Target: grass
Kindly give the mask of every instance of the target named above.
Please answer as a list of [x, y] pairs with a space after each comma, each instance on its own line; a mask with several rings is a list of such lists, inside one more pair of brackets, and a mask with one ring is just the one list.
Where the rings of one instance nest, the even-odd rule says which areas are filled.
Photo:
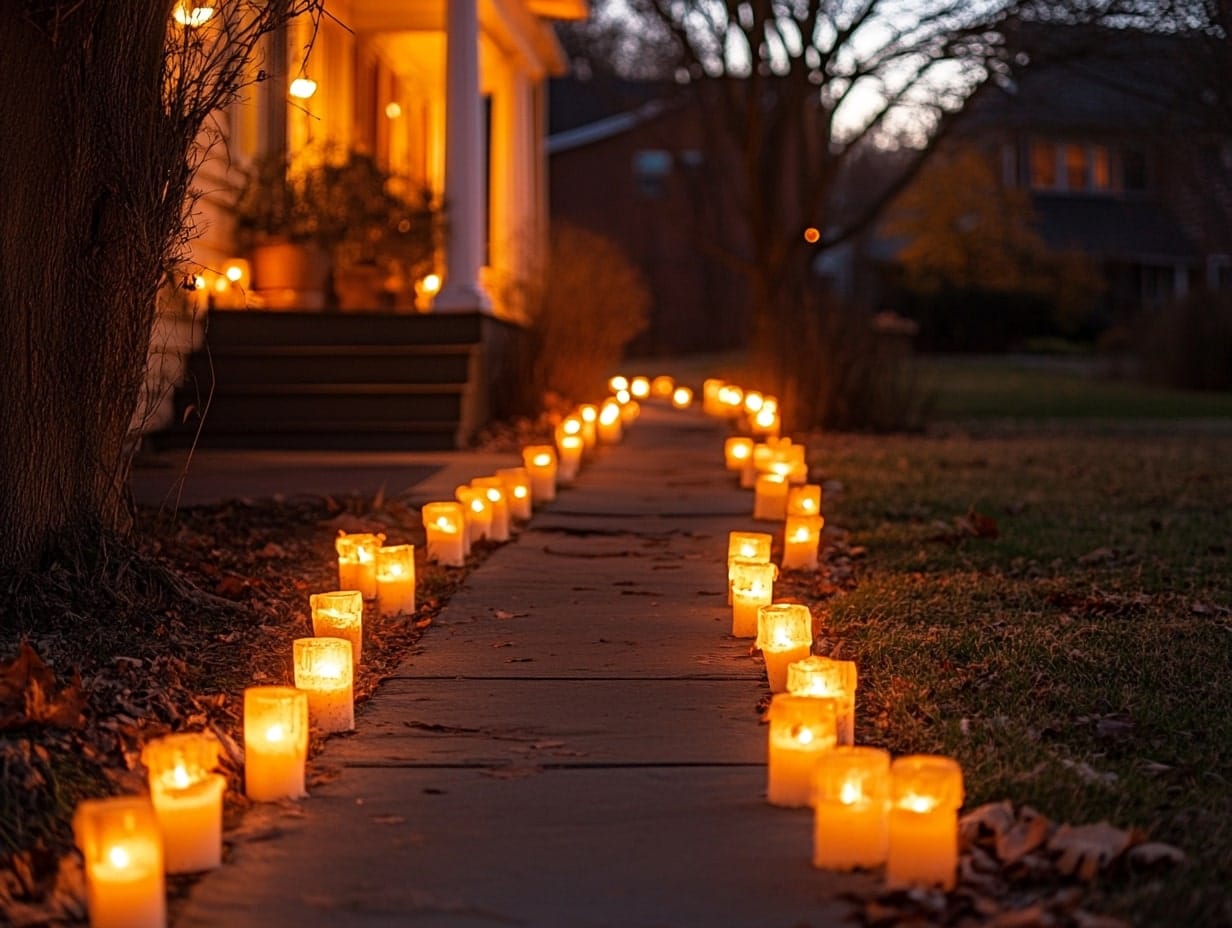
[[[828, 632], [861, 667], [860, 726], [864, 739], [900, 753], [922, 751], [955, 755], [965, 768], [968, 807], [1005, 797], [1031, 805], [1057, 821], [1138, 826], [1188, 852], [1190, 866], [1165, 876], [1115, 879], [1099, 886], [1099, 906], [1143, 925], [1215, 926], [1232, 922], [1232, 699], [1232, 574], [1227, 570], [1232, 537], [1232, 436], [1214, 433], [1140, 437], [1067, 433], [987, 437], [826, 437], [810, 455], [844, 489], [827, 500], [828, 517], [868, 549], [855, 591], [834, 601]], [[963, 536], [953, 522], [972, 507], [998, 521], [996, 539]]]

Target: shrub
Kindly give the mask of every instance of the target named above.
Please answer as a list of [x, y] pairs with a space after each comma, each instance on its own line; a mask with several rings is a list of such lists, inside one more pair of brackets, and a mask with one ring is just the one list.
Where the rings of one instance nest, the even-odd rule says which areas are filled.
[[1136, 350], [1143, 375], [1151, 381], [1183, 389], [1232, 389], [1232, 293], [1216, 293], [1203, 290], [1194, 292], [1184, 299], [1143, 316], [1135, 327]]
[[522, 406], [540, 408], [553, 393], [567, 401], [583, 401], [601, 394], [609, 371], [620, 361], [626, 345], [646, 327], [650, 295], [638, 270], [612, 241], [589, 229], [556, 223], [551, 234], [547, 268], [541, 281], [526, 289], [526, 310], [529, 321], [526, 356], [523, 360], [522, 385], [526, 391]]

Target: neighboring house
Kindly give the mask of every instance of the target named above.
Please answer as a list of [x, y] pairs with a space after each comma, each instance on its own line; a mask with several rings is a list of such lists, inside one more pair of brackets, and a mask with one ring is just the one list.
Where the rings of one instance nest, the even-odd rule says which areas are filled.
[[[200, 238], [193, 245], [194, 274], [214, 309], [211, 335], [229, 342], [214, 344], [212, 383], [196, 382], [200, 397], [180, 397], [178, 419], [212, 404], [201, 438], [207, 443], [328, 446], [384, 402], [390, 413], [356, 445], [399, 447], [464, 442], [490, 408], [489, 385], [475, 383], [475, 368], [493, 368], [493, 345], [487, 335], [497, 321], [520, 322], [520, 307], [514, 295], [542, 267], [547, 233], [546, 78], [564, 72], [566, 62], [549, 21], [585, 17], [587, 0], [332, 0], [314, 35], [312, 23], [299, 20], [270, 38], [256, 67], [267, 75], [217, 120], [224, 142], [197, 175]], [[327, 145], [335, 152], [360, 151], [383, 169], [433, 193], [445, 210], [445, 232], [432, 274], [408, 283], [419, 298], [384, 307], [382, 323], [365, 322], [378, 308], [329, 321], [309, 321], [317, 344], [305, 344], [300, 310], [320, 305], [311, 293], [269, 289], [250, 265], [233, 271], [241, 286], [231, 286], [223, 273], [233, 260], [253, 257], [239, 252], [231, 209], [244, 179], [267, 156], [285, 151], [300, 170], [322, 157]], [[410, 380], [427, 343], [444, 338], [456, 355], [474, 334], [474, 351], [457, 364], [464, 374], [436, 372], [434, 384]], [[241, 421], [246, 400], [309, 392], [316, 389], [316, 412], [268, 407], [273, 429]], [[340, 380], [330, 396], [309, 373], [294, 367], [328, 362], [330, 344], [337, 344], [337, 363], [356, 354], [352, 373], [318, 371], [318, 378]], [[256, 357], [262, 345], [280, 358], [286, 373], [271, 383], [258, 362], [227, 367], [230, 356]], [[387, 363], [378, 382], [362, 377], [375, 355], [396, 353], [403, 348], [401, 363]], [[415, 322], [443, 312], [483, 317], [473, 325]], [[443, 425], [443, 383], [458, 387], [452, 402], [458, 421]], [[414, 406], [410, 399], [431, 395], [439, 408], [434, 413]], [[197, 426], [191, 420], [172, 440], [190, 440]], [[398, 423], [432, 426], [416, 438]], [[287, 312], [261, 311], [263, 290], [269, 304]], [[307, 350], [296, 364], [285, 359], [301, 347]]]
[[1096, 261], [1105, 281], [1103, 307], [1107, 322], [1123, 321], [1142, 310], [1161, 306], [1199, 286], [1232, 287], [1232, 139], [1215, 131], [1204, 109], [1205, 77], [1186, 66], [1195, 37], [1148, 34], [1133, 30], [1042, 27], [1026, 41], [1039, 50], [1019, 81], [987, 85], [972, 102], [958, 134], [998, 158], [1004, 184], [1028, 191], [1043, 240], [1058, 250], [1078, 250]]
[[715, 184], [700, 117], [681, 87], [668, 83], [623, 80], [597, 76], [589, 79], [564, 78], [551, 81], [548, 149], [550, 161], [550, 213], [552, 221], [585, 227], [612, 239], [641, 271], [652, 297], [648, 329], [630, 347], [630, 353], [656, 355], [723, 350], [742, 344], [747, 334], [747, 309], [742, 278], [707, 246], [723, 213], [715, 198], [724, 187]]

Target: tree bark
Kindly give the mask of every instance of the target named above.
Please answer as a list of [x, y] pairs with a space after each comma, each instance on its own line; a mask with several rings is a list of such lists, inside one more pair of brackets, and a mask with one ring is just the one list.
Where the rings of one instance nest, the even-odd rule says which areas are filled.
[[128, 527], [126, 438], [142, 382], [164, 257], [176, 229], [185, 186], [183, 150], [169, 153], [162, 99], [163, 49], [171, 3], [142, 0], [85, 0], [77, 4], [0, 4], [0, 198], [0, 510], [0, 567], [30, 567], [59, 545], [89, 546], [94, 538]]

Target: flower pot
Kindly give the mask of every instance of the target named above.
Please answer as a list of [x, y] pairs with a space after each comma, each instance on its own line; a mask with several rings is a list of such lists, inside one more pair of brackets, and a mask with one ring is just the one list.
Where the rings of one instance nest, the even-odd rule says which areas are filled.
[[329, 270], [328, 255], [316, 245], [272, 241], [254, 247], [252, 251], [253, 280], [255, 289], [268, 309], [323, 309], [325, 304], [325, 290]]

